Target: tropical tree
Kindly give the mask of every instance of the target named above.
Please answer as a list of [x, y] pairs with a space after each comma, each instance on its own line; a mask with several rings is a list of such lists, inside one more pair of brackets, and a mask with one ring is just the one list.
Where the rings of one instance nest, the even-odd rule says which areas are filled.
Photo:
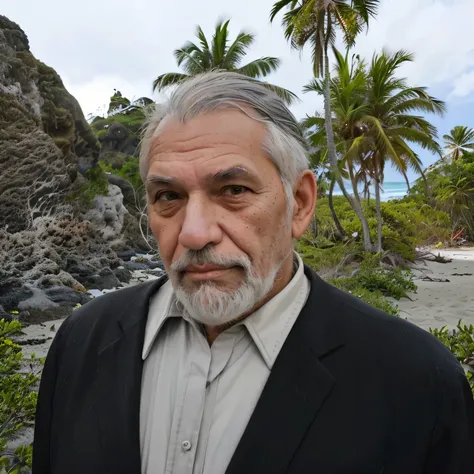
[[[421, 161], [411, 146], [415, 144], [434, 153], [440, 154], [436, 128], [424, 118], [418, 115], [419, 112], [441, 114], [445, 112], [445, 104], [427, 93], [425, 88], [408, 86], [405, 79], [397, 78], [396, 73], [401, 65], [413, 60], [413, 56], [405, 51], [401, 51], [391, 54], [384, 52], [374, 55], [370, 67], [356, 57], [351, 60], [335, 50], [337, 64], [335, 79], [331, 82], [332, 120], [338, 142], [336, 148], [339, 152], [341, 165], [346, 169], [351, 181], [355, 200], [360, 201], [358, 186], [361, 180], [374, 182], [378, 227], [376, 251], [382, 251], [381, 188], [383, 184], [386, 165], [390, 163], [403, 175], [409, 185], [407, 174], [409, 167], [419, 174], [423, 174]], [[324, 85], [315, 79], [306, 89], [322, 93]], [[319, 141], [322, 128], [320, 123], [315, 129], [315, 137]], [[364, 234], [368, 231], [368, 225], [364, 215], [361, 220]], [[311, 125], [315, 121], [307, 120], [306, 125]]]
[[[336, 145], [332, 123], [330, 82], [329, 49], [335, 45], [337, 29], [341, 31], [347, 48], [353, 46], [356, 37], [369, 23], [370, 17], [375, 17], [380, 0], [279, 0], [273, 6], [270, 16], [271, 21], [284, 9], [288, 10], [283, 17], [282, 24], [285, 28], [285, 36], [294, 48], [301, 49], [309, 42], [312, 47], [313, 70], [316, 78], [323, 76], [324, 94], [325, 122], [328, 160], [335, 174], [337, 182], [343, 193], [359, 216], [363, 213], [357, 200], [353, 200], [346, 190], [342, 177], [338, 170]], [[366, 248], [370, 246], [370, 241], [365, 241]]]
[[474, 130], [465, 126], [456, 126], [451, 130], [450, 134], [445, 134], [443, 137], [446, 143], [446, 148], [449, 152], [448, 156], [452, 161], [456, 161], [462, 158], [467, 153], [472, 153], [474, 150]]
[[385, 52], [373, 56], [368, 75], [367, 103], [368, 109], [363, 119], [364, 123], [368, 126], [367, 136], [371, 162], [371, 174], [374, 184], [378, 225], [377, 251], [382, 251], [382, 222], [380, 206], [380, 190], [383, 183], [386, 164], [390, 162], [404, 177], [409, 188], [409, 182], [407, 174], [409, 168], [423, 176], [422, 162], [410, 146], [414, 144], [441, 156], [441, 149], [437, 141], [437, 132], [436, 127], [423, 117], [418, 115], [419, 112], [443, 115], [446, 109], [445, 104], [441, 101], [429, 95], [424, 87], [409, 87], [405, 79], [396, 77], [397, 70], [405, 63], [413, 61], [413, 55], [403, 50], [392, 54]]
[[[197, 25], [195, 34], [198, 39], [198, 44], [191, 42], [185, 43], [181, 48], [174, 51], [177, 65], [183, 69], [185, 73], [172, 72], [163, 74], [157, 77], [153, 83], [153, 90], [161, 91], [169, 87], [180, 83], [192, 76], [211, 70], [224, 70], [236, 72], [258, 80], [265, 77], [279, 68], [281, 62], [279, 58], [273, 57], [262, 57], [242, 65], [242, 61], [255, 40], [255, 35], [245, 30], [240, 31], [234, 41], [230, 43], [228, 26], [230, 21], [218, 20], [212, 38], [209, 42], [201, 27]], [[298, 97], [293, 93], [276, 85], [265, 83], [261, 83], [276, 93], [289, 105], [296, 101]]]

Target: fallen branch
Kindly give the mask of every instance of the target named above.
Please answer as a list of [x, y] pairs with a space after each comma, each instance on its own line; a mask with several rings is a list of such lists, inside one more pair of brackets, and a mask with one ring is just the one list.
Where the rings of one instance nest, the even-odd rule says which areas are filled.
[[421, 278], [421, 280], [426, 281], [437, 282], [441, 282], [445, 283], [446, 282], [450, 282], [450, 280], [441, 278], [432, 278], [427, 275], [425, 275], [425, 276]]
[[423, 252], [418, 254], [415, 260], [426, 261], [431, 261], [439, 263], [450, 263], [454, 260], [452, 259], [441, 256], [441, 254], [435, 255], [434, 253], [430, 252]]

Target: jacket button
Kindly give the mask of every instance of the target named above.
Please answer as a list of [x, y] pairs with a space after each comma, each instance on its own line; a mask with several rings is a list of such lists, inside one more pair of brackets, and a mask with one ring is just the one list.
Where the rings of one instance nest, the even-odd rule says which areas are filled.
[[188, 451], [190, 450], [192, 446], [190, 441], [186, 440], [182, 442], [182, 446], [183, 450]]

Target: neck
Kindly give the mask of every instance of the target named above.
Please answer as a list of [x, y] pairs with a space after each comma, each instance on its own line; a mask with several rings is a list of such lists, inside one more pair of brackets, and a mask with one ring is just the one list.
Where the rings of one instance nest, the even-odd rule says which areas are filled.
[[291, 280], [293, 276], [293, 267], [294, 257], [292, 251], [284, 260], [276, 276], [274, 284], [270, 292], [249, 311], [228, 323], [218, 326], [204, 326], [209, 344], [210, 346], [220, 334], [234, 325], [240, 322], [260, 308], [285, 288]]

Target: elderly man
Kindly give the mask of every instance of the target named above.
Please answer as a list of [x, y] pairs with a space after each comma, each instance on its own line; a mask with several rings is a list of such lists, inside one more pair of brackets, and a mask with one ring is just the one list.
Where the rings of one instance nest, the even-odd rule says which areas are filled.
[[153, 113], [144, 137], [141, 155], [141, 173], [147, 188], [149, 220], [169, 276], [103, 296], [74, 312], [59, 329], [47, 359], [40, 388], [34, 448], [33, 474], [284, 474], [433, 474], [473, 474], [474, 402], [462, 369], [450, 352], [432, 336], [405, 321], [387, 315], [324, 283], [293, 250], [293, 239], [301, 238], [315, 212], [316, 182], [308, 167], [303, 138], [295, 119], [278, 97], [254, 81], [234, 73], [212, 72], [180, 84], [168, 102]]

